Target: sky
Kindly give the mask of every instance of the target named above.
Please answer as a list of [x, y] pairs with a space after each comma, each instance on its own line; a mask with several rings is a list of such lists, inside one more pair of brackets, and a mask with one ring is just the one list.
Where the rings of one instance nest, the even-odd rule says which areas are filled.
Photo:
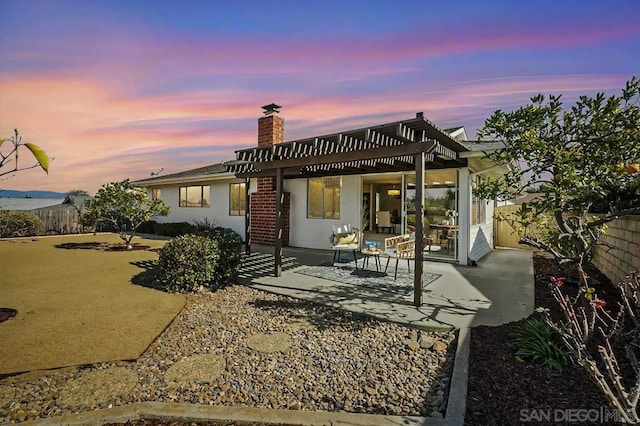
[[66, 191], [81, 188], [93, 193], [104, 183], [128, 178], [141, 179], [160, 169], [166, 174], [236, 158], [233, 151], [256, 145], [260, 106], [274, 102], [282, 106], [286, 141], [411, 118], [419, 111], [441, 128], [464, 125], [471, 138], [495, 109], [511, 110], [527, 103], [533, 94], [562, 94], [566, 103], [597, 92], [619, 93], [627, 80], [640, 73], [640, 0], [434, 1], [328, 1], [134, 1], [0, 0], [0, 137], [9, 138], [17, 127], [24, 141], [40, 145], [53, 160], [48, 175], [37, 169], [27, 170], [0, 181], [1, 189]]

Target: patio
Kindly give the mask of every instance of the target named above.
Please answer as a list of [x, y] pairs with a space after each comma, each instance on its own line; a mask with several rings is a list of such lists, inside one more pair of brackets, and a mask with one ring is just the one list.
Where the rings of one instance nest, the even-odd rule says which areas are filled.
[[[254, 288], [274, 293], [316, 302], [354, 312], [364, 313], [382, 319], [428, 330], [445, 330], [485, 325], [496, 325], [518, 320], [532, 314], [534, 307], [534, 277], [531, 251], [511, 249], [497, 249], [478, 262], [478, 266], [460, 266], [449, 263], [429, 261], [424, 262], [423, 306], [417, 307], [412, 305], [412, 292], [394, 291], [393, 271], [387, 278], [388, 288], [367, 284], [365, 279], [341, 282], [332, 276], [321, 278], [304, 272], [309, 266], [330, 265], [333, 253], [329, 251], [291, 248], [284, 248], [281, 277], [273, 277], [273, 248], [253, 245], [251, 254], [245, 258], [239, 274], [239, 282]], [[399, 266], [399, 281], [402, 275], [409, 275], [412, 284], [413, 273], [407, 274], [407, 265], [403, 261]], [[350, 257], [350, 253], [344, 253], [342, 259], [345, 263]], [[350, 265], [346, 263], [335, 267], [354, 267], [352, 260]], [[376, 272], [371, 261], [367, 269]], [[358, 264], [361, 268], [363, 260], [359, 257]]]

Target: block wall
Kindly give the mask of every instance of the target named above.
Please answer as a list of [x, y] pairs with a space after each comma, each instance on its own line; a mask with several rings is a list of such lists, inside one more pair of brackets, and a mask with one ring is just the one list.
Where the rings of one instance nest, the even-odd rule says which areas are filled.
[[592, 263], [602, 272], [615, 284], [623, 280], [631, 271], [640, 269], [640, 216], [626, 216], [609, 222], [607, 235], [603, 237], [602, 241], [612, 247], [607, 251], [607, 246], [597, 246]]

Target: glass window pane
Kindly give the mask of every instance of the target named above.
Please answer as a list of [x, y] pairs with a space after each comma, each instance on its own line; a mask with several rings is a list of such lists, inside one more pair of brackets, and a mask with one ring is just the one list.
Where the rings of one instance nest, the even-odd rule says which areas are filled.
[[327, 218], [340, 219], [340, 177], [336, 178], [325, 178], [324, 183], [324, 217]]
[[239, 215], [243, 215], [245, 214], [246, 202], [246, 187], [245, 183], [242, 183], [238, 185], [239, 193], [239, 200], [238, 213]]
[[245, 183], [235, 183], [230, 185], [230, 201], [229, 214], [233, 216], [245, 215], [245, 202], [246, 198], [245, 189]]
[[210, 186], [204, 186], [200, 187], [202, 191], [201, 193], [202, 195], [201, 204], [199, 204], [203, 207], [209, 207], [210, 205]]
[[201, 200], [201, 187], [189, 186], [191, 187], [187, 187], [187, 206], [190, 207], [200, 206]]
[[187, 205], [187, 188], [185, 187], [180, 187], [179, 206], [182, 207], [186, 207]]
[[309, 178], [308, 181], [308, 218], [323, 218], [323, 182], [322, 178]]

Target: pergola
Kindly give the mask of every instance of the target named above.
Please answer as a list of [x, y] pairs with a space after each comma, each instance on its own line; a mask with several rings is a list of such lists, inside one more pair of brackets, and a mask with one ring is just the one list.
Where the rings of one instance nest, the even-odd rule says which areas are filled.
[[[270, 147], [245, 149], [236, 151], [236, 161], [227, 164], [228, 171], [233, 172], [237, 177], [247, 179], [246, 229], [247, 250], [250, 251], [250, 237], [249, 220], [250, 214], [249, 191], [249, 179], [259, 177], [274, 177], [276, 190], [275, 257], [274, 274], [281, 277], [282, 259], [282, 221], [283, 179], [409, 171], [416, 171], [416, 219], [424, 216], [423, 198], [425, 169], [456, 168], [466, 166], [466, 159], [460, 157], [459, 153], [468, 150], [424, 117], [423, 113], [417, 113], [415, 118], [396, 122], [321, 136], [276, 144]], [[419, 307], [422, 303], [422, 288], [424, 233], [422, 220], [416, 220], [416, 230], [414, 288], [414, 304]], [[279, 106], [270, 105], [277, 112]]]

